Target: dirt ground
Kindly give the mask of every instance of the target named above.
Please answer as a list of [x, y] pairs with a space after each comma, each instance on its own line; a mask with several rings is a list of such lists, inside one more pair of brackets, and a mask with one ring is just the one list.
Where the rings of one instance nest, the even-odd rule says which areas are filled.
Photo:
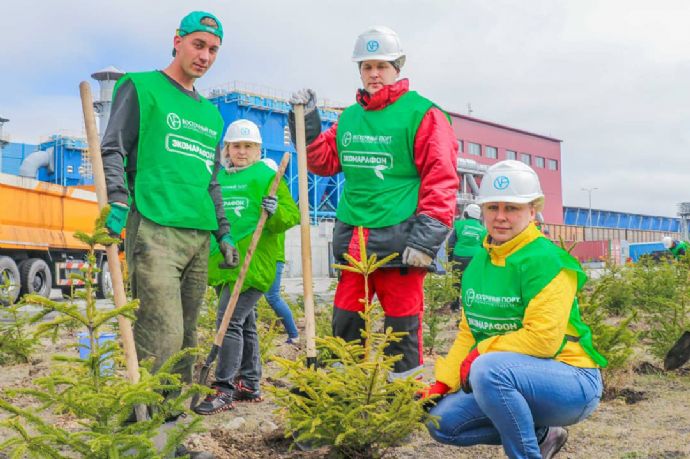
[[[683, 368], [673, 373], [664, 373], [657, 369], [654, 361], [637, 366], [637, 371], [632, 371], [616, 384], [616, 388], [588, 420], [571, 427], [569, 440], [559, 458], [690, 458], [690, 368]], [[206, 432], [192, 436], [187, 443], [190, 448], [213, 452], [218, 459], [308, 458], [328, 457], [327, 450], [318, 450], [306, 453], [290, 448], [290, 441], [284, 438], [280, 420], [273, 412], [276, 407], [266, 393], [266, 401], [256, 404], [239, 404], [235, 410], [204, 418]], [[503, 456], [501, 447], [483, 446], [459, 448], [438, 444], [425, 431], [420, 430], [405, 444], [390, 450], [388, 457], [413, 459], [420, 458], [494, 458]], [[0, 388], [29, 386], [34, 377], [47, 373], [50, 363], [46, 355], [41, 355], [31, 364], [16, 365], [3, 367], [0, 373]], [[57, 344], [48, 346], [48, 353], [69, 353], [68, 344], [73, 337], [64, 337]], [[270, 362], [264, 368], [264, 384], [281, 384], [272, 377], [277, 367]], [[302, 350], [282, 343], [276, 351], [283, 357], [293, 357]], [[427, 381], [431, 379], [434, 356], [425, 362], [425, 374]], [[70, 423], [69, 419], [56, 417], [56, 422]]]

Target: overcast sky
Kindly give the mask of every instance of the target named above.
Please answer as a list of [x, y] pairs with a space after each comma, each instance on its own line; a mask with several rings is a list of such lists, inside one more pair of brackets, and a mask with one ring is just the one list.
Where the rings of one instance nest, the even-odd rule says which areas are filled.
[[599, 188], [591, 194], [593, 208], [675, 217], [677, 202], [690, 201], [690, 31], [690, 1], [588, 0], [474, 0], [470, 1], [376, 0], [322, 1], [313, 0], [231, 1], [125, 0], [113, 1], [57, 0], [2, 2], [1, 11], [0, 80], [0, 117], [10, 118], [3, 131], [14, 141], [34, 143], [52, 133], [79, 134], [83, 131], [77, 83], [109, 64], [129, 72], [164, 68], [169, 63], [172, 38], [181, 17], [191, 9], [205, 9], [216, 14], [223, 23], [226, 37], [215, 65], [197, 86], [202, 89], [237, 80], [287, 91], [312, 86], [321, 97], [344, 102], [352, 101], [360, 80], [350, 57], [356, 35], [371, 25], [387, 25], [398, 32], [408, 59], [401, 75], [410, 78], [412, 87], [451, 111], [466, 113], [470, 102], [475, 117], [562, 139], [564, 205], [588, 207], [587, 194], [580, 188]]

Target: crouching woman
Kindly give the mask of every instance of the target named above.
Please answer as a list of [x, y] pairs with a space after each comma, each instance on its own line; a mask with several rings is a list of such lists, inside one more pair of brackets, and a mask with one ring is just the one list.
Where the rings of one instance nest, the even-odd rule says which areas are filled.
[[544, 237], [534, 225], [535, 214], [543, 209], [544, 197], [537, 174], [528, 166], [518, 161], [507, 160], [489, 167], [481, 182], [479, 199], [488, 233], [483, 243], [484, 250], [476, 254], [463, 276], [463, 313], [457, 336], [447, 356], [438, 360], [435, 367], [436, 381], [422, 392], [423, 397], [441, 397], [430, 412], [438, 418], [439, 426], [427, 425], [432, 437], [442, 443], [460, 446], [483, 444], [501, 445], [509, 458], [549, 458], [556, 454], [566, 442], [568, 433], [563, 427], [577, 423], [588, 417], [598, 405], [602, 391], [600, 368], [607, 365], [606, 359], [597, 352], [592, 343], [591, 331], [581, 320], [576, 295], [585, 282], [586, 276], [576, 259]]
[[262, 212], [267, 212], [268, 216], [260, 239], [254, 252], [236, 305], [220, 348], [213, 387], [217, 391], [208, 397], [194, 409], [198, 414], [207, 415], [233, 409], [235, 401], [244, 402], [258, 402], [262, 400], [259, 384], [261, 376], [261, 368], [256, 320], [256, 304], [263, 294], [268, 291], [275, 278], [277, 258], [282, 241], [280, 237], [285, 231], [299, 222], [299, 211], [284, 181], [280, 182], [276, 197], [267, 196], [276, 174], [276, 164], [271, 160], [260, 161], [262, 139], [258, 127], [249, 120], [237, 120], [228, 127], [223, 154], [226, 168], [218, 173], [226, 215], [231, 225], [231, 237], [236, 241], [240, 259], [237, 269], [219, 269], [219, 263], [223, 258], [217, 245], [211, 247], [209, 267], [209, 283], [219, 288], [219, 301], [216, 327], [219, 327], [252, 238]]

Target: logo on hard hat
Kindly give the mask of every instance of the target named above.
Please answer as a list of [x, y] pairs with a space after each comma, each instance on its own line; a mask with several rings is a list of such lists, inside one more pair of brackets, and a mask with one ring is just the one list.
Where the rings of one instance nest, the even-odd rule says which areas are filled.
[[367, 43], [367, 51], [372, 52], [374, 52], [378, 50], [379, 48], [379, 42], [376, 40], [369, 40]]
[[180, 129], [182, 123], [180, 118], [176, 113], [172, 112], [167, 115], [167, 116], [166, 120], [168, 125], [171, 129], [176, 130]]
[[465, 293], [463, 302], [465, 307], [470, 307], [472, 304], [475, 298], [475, 291], [472, 289], [468, 289]]
[[240, 134], [244, 136], [248, 136], [250, 133], [250, 132], [249, 128], [241, 128], [240, 130]]
[[345, 147], [349, 146], [352, 140], [352, 135], [350, 131], [347, 131], [343, 136], [341, 142], [344, 147]]
[[505, 189], [509, 186], [510, 182], [509, 178], [506, 176], [499, 176], [494, 179], [493, 184], [494, 188], [495, 188], [499, 190], [503, 190]]

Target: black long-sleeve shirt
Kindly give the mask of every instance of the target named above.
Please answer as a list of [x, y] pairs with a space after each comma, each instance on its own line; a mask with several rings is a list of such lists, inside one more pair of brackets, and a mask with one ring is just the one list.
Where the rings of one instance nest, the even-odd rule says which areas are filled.
[[[132, 81], [126, 81], [119, 87], [112, 104], [110, 118], [101, 145], [103, 165], [109, 203], [115, 202], [128, 203], [128, 196], [133, 196], [133, 190], [135, 181], [140, 120], [139, 104], [136, 90]], [[208, 190], [214, 204], [218, 227], [214, 234], [217, 240], [230, 231], [230, 226], [225, 215], [220, 187], [217, 181], [217, 174], [221, 166], [220, 160], [221, 142], [216, 147], [215, 164]], [[186, 95], [198, 101], [200, 96], [195, 89], [189, 91], [163, 72], [160, 72], [178, 89]], [[125, 182], [125, 172], [127, 179], [127, 186]]]

